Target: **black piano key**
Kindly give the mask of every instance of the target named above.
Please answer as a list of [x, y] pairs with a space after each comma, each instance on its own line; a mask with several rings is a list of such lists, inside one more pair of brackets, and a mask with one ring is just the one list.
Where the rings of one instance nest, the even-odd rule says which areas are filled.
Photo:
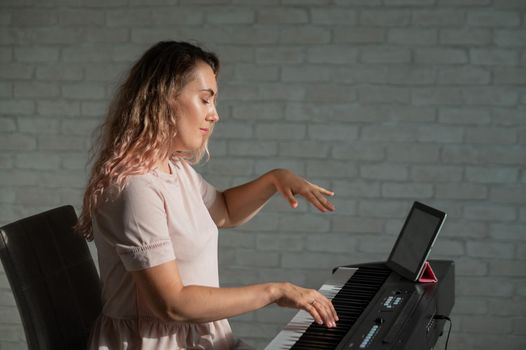
[[338, 314], [339, 320], [336, 328], [328, 328], [325, 326], [312, 323], [296, 342], [290, 346], [290, 349], [303, 350], [313, 349], [320, 350], [330, 350], [336, 348], [339, 343], [348, 332], [388, 277], [390, 273], [389, 269], [374, 267], [360, 267], [335, 296], [332, 300], [332, 302]]

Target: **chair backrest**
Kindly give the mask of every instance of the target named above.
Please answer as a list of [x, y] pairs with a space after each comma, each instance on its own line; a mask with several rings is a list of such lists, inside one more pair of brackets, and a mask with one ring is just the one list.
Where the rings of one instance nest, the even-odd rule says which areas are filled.
[[25, 218], [0, 228], [0, 258], [14, 295], [22, 320], [29, 349], [85, 349], [90, 330], [101, 310], [100, 291], [100, 281], [86, 241], [71, 229], [77, 221], [77, 216], [72, 206], [63, 206], [58, 208]]

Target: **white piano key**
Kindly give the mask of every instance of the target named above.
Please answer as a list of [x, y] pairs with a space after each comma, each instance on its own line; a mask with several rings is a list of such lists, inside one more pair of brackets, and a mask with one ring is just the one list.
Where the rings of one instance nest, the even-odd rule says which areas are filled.
[[[268, 344], [265, 350], [284, 349], [289, 349], [305, 332], [314, 320], [310, 314], [304, 310], [300, 310], [275, 338]], [[353, 268], [339, 267], [331, 276], [320, 288], [319, 292], [323, 295], [332, 300], [345, 284], [359, 268]]]

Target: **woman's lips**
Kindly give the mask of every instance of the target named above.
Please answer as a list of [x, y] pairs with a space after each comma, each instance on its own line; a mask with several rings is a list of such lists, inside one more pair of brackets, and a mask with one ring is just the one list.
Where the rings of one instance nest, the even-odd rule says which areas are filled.
[[209, 130], [208, 128], [200, 128], [201, 133], [206, 134], [208, 134]]

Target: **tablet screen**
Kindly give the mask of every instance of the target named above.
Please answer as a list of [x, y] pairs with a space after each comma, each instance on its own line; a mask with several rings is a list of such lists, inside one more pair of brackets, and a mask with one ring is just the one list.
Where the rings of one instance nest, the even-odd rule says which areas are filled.
[[387, 266], [401, 275], [414, 281], [418, 279], [434, 242], [446, 217], [445, 213], [418, 202], [414, 202], [401, 231], [388, 259]]

